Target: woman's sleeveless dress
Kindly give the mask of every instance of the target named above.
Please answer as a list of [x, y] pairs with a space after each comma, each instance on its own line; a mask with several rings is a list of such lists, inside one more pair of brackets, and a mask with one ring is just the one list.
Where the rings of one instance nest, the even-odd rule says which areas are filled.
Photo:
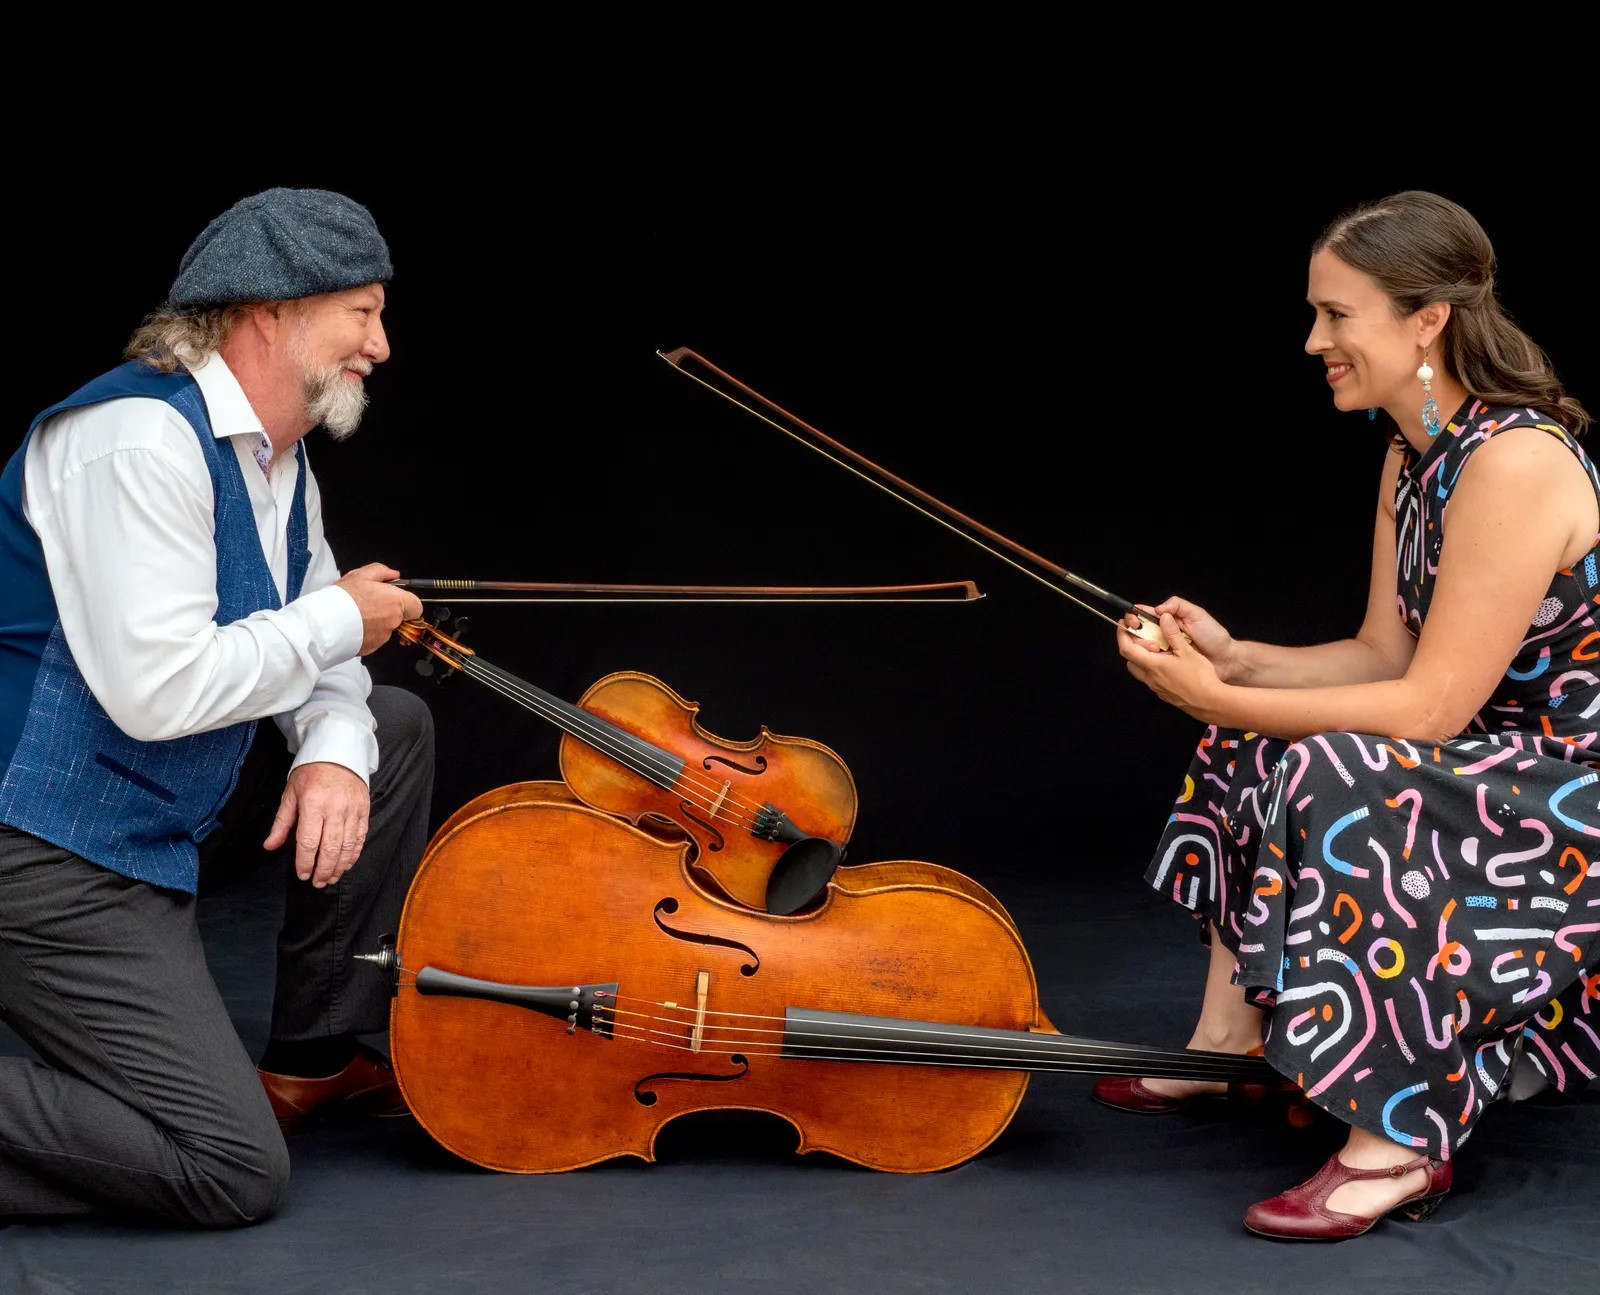
[[[1145, 879], [1221, 931], [1250, 1000], [1268, 1009], [1266, 1058], [1340, 1120], [1446, 1158], [1469, 1136], [1484, 1108], [1504, 1092], [1518, 1050], [1525, 1053], [1557, 1090], [1574, 1091], [1600, 1071], [1600, 543], [1585, 557], [1557, 575], [1500, 687], [1461, 737], [1438, 746], [1364, 734], [1329, 731], [1293, 743], [1211, 726], [1201, 739]], [[1600, 474], [1573, 438], [1535, 412], [1468, 402], [1420, 458], [1408, 449], [1396, 492], [1398, 603], [1407, 628], [1419, 632], [1431, 600], [1451, 489], [1473, 449], [1509, 426], [1539, 425], [1572, 448], [1600, 492]]]

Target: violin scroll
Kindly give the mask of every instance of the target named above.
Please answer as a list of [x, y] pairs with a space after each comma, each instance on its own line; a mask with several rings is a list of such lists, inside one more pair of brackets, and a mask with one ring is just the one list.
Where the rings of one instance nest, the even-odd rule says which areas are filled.
[[464, 660], [476, 654], [462, 642], [468, 623], [466, 617], [459, 617], [452, 623], [448, 636], [438, 628], [450, 619], [449, 607], [439, 607], [430, 610], [427, 619], [402, 622], [395, 632], [403, 642], [423, 648], [426, 654], [414, 664], [417, 674], [428, 677], [435, 673], [437, 661], [449, 668], [435, 681], [441, 683], [460, 669]]

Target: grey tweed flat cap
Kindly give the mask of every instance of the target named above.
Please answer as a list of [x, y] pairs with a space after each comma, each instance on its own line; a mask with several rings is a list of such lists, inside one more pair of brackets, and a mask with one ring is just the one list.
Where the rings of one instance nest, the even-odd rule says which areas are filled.
[[387, 281], [393, 276], [389, 250], [368, 209], [345, 196], [328, 190], [277, 187], [243, 199], [210, 222], [184, 254], [166, 305], [185, 310], [226, 304], [297, 299]]

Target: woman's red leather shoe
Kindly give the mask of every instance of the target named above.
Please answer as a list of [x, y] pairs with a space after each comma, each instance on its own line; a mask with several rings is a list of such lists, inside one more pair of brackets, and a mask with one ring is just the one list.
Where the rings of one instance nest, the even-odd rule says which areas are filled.
[[[1279, 1195], [1251, 1206], [1245, 1213], [1244, 1226], [1253, 1233], [1275, 1239], [1317, 1241], [1343, 1240], [1364, 1234], [1381, 1218], [1397, 1213], [1414, 1221], [1422, 1221], [1434, 1211], [1452, 1187], [1454, 1162], [1422, 1157], [1385, 1169], [1358, 1170], [1342, 1164], [1337, 1151], [1311, 1179]], [[1402, 1177], [1419, 1169], [1427, 1169], [1426, 1180], [1421, 1188], [1372, 1219], [1327, 1209], [1326, 1202], [1337, 1188], [1348, 1182]]]
[[1092, 1097], [1100, 1103], [1125, 1112], [1140, 1114], [1159, 1114], [1170, 1113], [1194, 1102], [1196, 1097], [1170, 1098], [1147, 1088], [1139, 1078], [1107, 1076], [1097, 1080], [1092, 1089]]
[[1121, 1111], [1140, 1114], [1163, 1114], [1223, 1099], [1252, 1106], [1259, 1106], [1267, 1101], [1272, 1091], [1267, 1084], [1232, 1082], [1225, 1093], [1201, 1093], [1179, 1098], [1165, 1096], [1147, 1087], [1140, 1078], [1106, 1076], [1097, 1080], [1092, 1089], [1092, 1097], [1100, 1103]]

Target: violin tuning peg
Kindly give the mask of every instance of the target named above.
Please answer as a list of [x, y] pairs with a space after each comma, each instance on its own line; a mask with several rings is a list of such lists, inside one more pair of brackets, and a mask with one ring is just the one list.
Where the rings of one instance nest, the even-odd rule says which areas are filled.
[[414, 667], [417, 674], [424, 677], [431, 676], [434, 672], [434, 666], [431, 658], [423, 658], [415, 662]]

